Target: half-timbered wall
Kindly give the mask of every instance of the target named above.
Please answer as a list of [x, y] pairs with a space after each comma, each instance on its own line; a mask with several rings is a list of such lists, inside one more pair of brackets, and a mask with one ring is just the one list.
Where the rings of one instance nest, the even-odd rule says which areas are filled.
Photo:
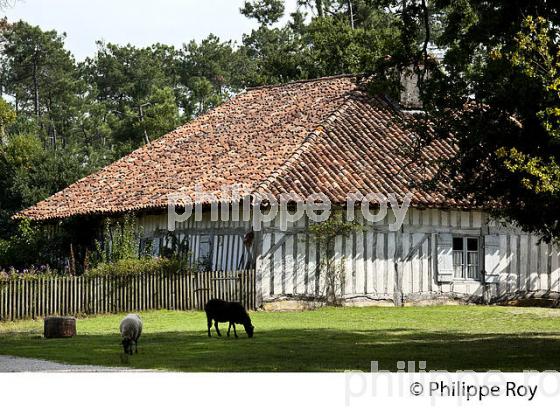
[[[243, 240], [250, 228], [248, 223], [239, 221], [225, 221], [211, 222], [209, 213], [204, 213], [201, 221], [195, 221], [193, 217], [185, 222], [178, 223], [173, 233], [178, 241], [183, 243], [187, 249], [186, 257], [194, 269], [218, 271], [229, 271], [247, 269], [254, 261], [254, 255], [253, 248], [245, 245]], [[163, 248], [171, 246], [172, 237], [167, 228], [167, 214], [160, 215], [147, 215], [140, 217], [138, 223], [141, 228], [144, 241], [150, 241], [152, 253], [160, 256]]]
[[[374, 224], [361, 220], [362, 229], [358, 229], [347, 237], [337, 237], [335, 244], [335, 260], [342, 273], [339, 294], [344, 300], [390, 300], [397, 303], [401, 301], [431, 299], [442, 296], [465, 298], [494, 297], [519, 291], [560, 291], [559, 250], [552, 246], [538, 241], [538, 237], [489, 221], [486, 215], [478, 211], [437, 210], [410, 209], [399, 232], [390, 231], [388, 227], [393, 220], [389, 219]], [[320, 267], [322, 251], [307, 230], [307, 221], [303, 220], [290, 227], [287, 232], [281, 232], [278, 220], [266, 226], [262, 233], [261, 248], [257, 250], [257, 277], [261, 277], [263, 301], [285, 297], [309, 297], [324, 296], [325, 286]], [[441, 248], [442, 237], [479, 237], [479, 269], [485, 271], [478, 280], [460, 279], [441, 275], [442, 259], [438, 252]]]
[[[346, 237], [337, 237], [334, 247], [334, 258], [341, 276], [337, 292], [345, 301], [386, 300], [395, 302], [436, 298], [440, 296], [448, 296], [465, 298], [492, 297], [520, 291], [560, 290], [560, 253], [554, 246], [539, 242], [538, 237], [489, 221], [486, 215], [478, 211], [438, 210], [410, 209], [400, 230], [396, 232], [388, 230], [393, 217], [389, 211], [389, 217], [378, 223], [360, 221], [362, 227]], [[180, 238], [187, 238], [191, 250], [190, 255], [193, 264], [200, 263], [201, 243], [210, 238], [211, 269], [216, 270], [233, 270], [244, 264], [252, 257], [257, 269], [257, 291], [262, 301], [286, 298], [314, 298], [325, 295], [325, 279], [321, 268], [324, 252], [308, 229], [309, 222], [306, 218], [288, 225], [287, 232], [280, 229], [280, 217], [267, 224], [257, 233], [251, 250], [243, 244], [243, 237], [251, 229], [248, 222], [211, 222], [206, 213], [203, 222], [188, 221], [179, 225], [176, 232]], [[480, 238], [479, 269], [485, 271], [480, 280], [458, 279], [444, 272], [446, 256], [444, 238], [452, 236], [464, 236]], [[167, 223], [166, 215], [141, 217], [140, 221], [146, 237], [155, 237], [160, 247], [165, 246]]]

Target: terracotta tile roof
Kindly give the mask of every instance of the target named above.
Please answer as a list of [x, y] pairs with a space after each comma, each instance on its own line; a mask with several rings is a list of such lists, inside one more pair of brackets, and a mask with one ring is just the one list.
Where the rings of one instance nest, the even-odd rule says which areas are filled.
[[[410, 183], [419, 182], [422, 175], [431, 174], [435, 169], [420, 169], [419, 165], [406, 163], [410, 160], [398, 149], [411, 142], [411, 136], [392, 121], [396, 112], [381, 98], [370, 98], [361, 91], [354, 76], [341, 76], [252, 89], [232, 99], [219, 107], [119, 160], [19, 214], [37, 220], [57, 219], [77, 215], [117, 213], [167, 207], [167, 195], [181, 189], [192, 196], [196, 185], [218, 196], [223, 185], [240, 184], [255, 193], [267, 190], [273, 193], [295, 191], [299, 193], [324, 192], [337, 202], [345, 200], [347, 192], [359, 190], [371, 192], [393, 192], [402, 195], [413, 191], [415, 204], [425, 206], [456, 206], [440, 193], [429, 193], [412, 187]], [[451, 147], [441, 143], [427, 151], [427, 156], [436, 157], [451, 152]]]
[[324, 127], [310, 138], [289, 164], [259, 187], [256, 192], [269, 192], [275, 195], [292, 192], [304, 197], [316, 192], [325, 193], [333, 203], [345, 203], [349, 193], [360, 192], [363, 196], [371, 193], [394, 194], [400, 203], [408, 193], [412, 196], [412, 204], [421, 207], [450, 207], [467, 208], [471, 207], [469, 201], [458, 201], [445, 194], [448, 188], [441, 186], [432, 192], [422, 188], [422, 183], [432, 178], [437, 171], [436, 160], [451, 157], [456, 150], [449, 142], [438, 140], [422, 150], [419, 159], [413, 160], [410, 154], [414, 136], [402, 128], [396, 120], [396, 115], [402, 115], [384, 98], [372, 97], [356, 88], [340, 109], [324, 123]]

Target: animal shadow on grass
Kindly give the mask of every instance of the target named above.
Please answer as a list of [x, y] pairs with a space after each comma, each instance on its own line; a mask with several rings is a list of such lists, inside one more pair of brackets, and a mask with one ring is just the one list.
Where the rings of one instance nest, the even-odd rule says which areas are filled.
[[131, 356], [125, 353], [120, 353], [119, 355], [120, 359], [120, 363], [125, 366], [128, 366], [130, 363], [130, 358]]

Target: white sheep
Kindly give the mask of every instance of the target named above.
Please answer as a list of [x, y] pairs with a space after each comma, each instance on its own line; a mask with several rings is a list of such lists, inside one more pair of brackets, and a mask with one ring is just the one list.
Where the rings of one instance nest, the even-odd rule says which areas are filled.
[[124, 349], [124, 353], [132, 356], [133, 352], [132, 346], [134, 345], [136, 354], [138, 351], [137, 344], [142, 332], [142, 321], [139, 315], [135, 314], [129, 314], [121, 321], [120, 326], [120, 331], [122, 338], [122, 344]]

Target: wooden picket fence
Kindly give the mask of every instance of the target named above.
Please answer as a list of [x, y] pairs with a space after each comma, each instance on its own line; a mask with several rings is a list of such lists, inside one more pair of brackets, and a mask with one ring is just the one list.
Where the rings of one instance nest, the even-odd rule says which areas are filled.
[[40, 318], [52, 315], [88, 315], [164, 309], [173, 310], [202, 310], [207, 301], [214, 298], [240, 302], [249, 310], [256, 309], [255, 290], [255, 270], [250, 270], [230, 272], [194, 272], [171, 274], [160, 273], [125, 276], [83, 277], [56, 277], [27, 279], [21, 278], [0, 283], [0, 320], [5, 321]]

